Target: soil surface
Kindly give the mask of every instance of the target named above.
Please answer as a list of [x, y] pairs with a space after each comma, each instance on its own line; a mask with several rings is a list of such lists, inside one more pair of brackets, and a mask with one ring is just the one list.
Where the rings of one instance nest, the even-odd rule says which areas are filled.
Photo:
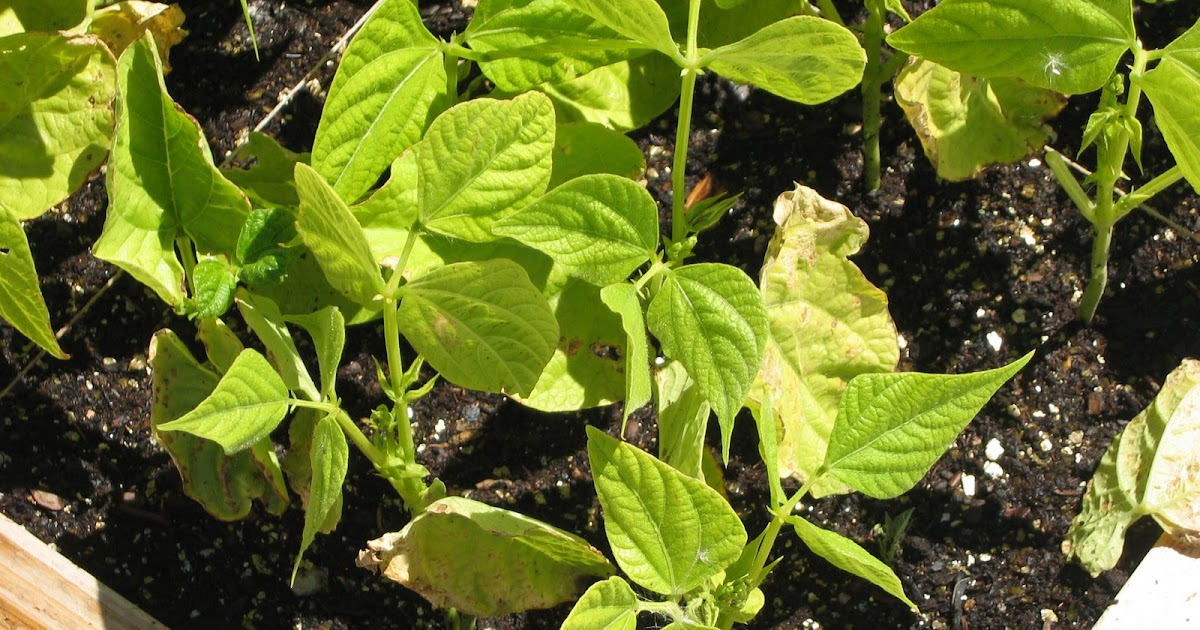
[[[1073, 319], [1087, 275], [1091, 229], [1036, 158], [992, 169], [962, 184], [939, 181], [897, 106], [884, 103], [883, 187], [869, 194], [862, 192], [858, 97], [853, 93], [821, 107], [800, 106], [708, 76], [699, 88], [689, 173], [692, 182], [709, 172], [724, 190], [745, 192], [734, 211], [701, 240], [700, 258], [738, 264], [754, 277], [771, 232], [770, 203], [797, 180], [850, 207], [870, 224], [871, 239], [855, 262], [887, 293], [903, 342], [902, 369], [959, 373], [995, 367], [1037, 348], [1034, 362], [1000, 391], [919, 486], [898, 500], [883, 502], [850, 495], [807, 502], [807, 517], [877, 549], [875, 526], [909, 508], [913, 515], [893, 563], [920, 615], [812, 555], [793, 537], [775, 547], [786, 558], [764, 587], [768, 601], [754, 628], [1089, 628], [1160, 533], [1151, 522], [1135, 526], [1119, 567], [1095, 579], [1065, 560], [1059, 548], [1098, 460], [1111, 439], [1157, 393], [1161, 381], [1184, 357], [1199, 356], [1200, 248], [1188, 235], [1138, 211], [1119, 224], [1114, 240], [1109, 291], [1091, 327]], [[350, 629], [440, 627], [443, 618], [417, 595], [354, 566], [355, 553], [370, 539], [402, 527], [407, 518], [392, 490], [352, 453], [342, 525], [311, 548], [295, 590], [287, 583], [302, 528], [302, 515], [295, 506], [280, 519], [260, 512], [241, 522], [219, 523], [183, 494], [178, 475], [148, 431], [150, 382], [146, 354], [150, 335], [166, 326], [189, 338], [193, 329], [129, 277], [90, 256], [105, 216], [104, 178], [98, 173], [75, 197], [26, 227], [55, 325], [71, 324], [61, 340], [70, 360], [39, 359], [35, 347], [0, 324], [3, 442], [0, 446], [0, 510], [172, 628]], [[181, 1], [191, 35], [172, 52], [168, 90], [202, 125], [219, 163], [296, 84], [307, 85], [265, 129], [292, 150], [308, 150], [335, 64], [321, 59], [371, 4], [365, 0], [251, 2], [261, 58], [256, 60], [236, 1]], [[567, 415], [537, 413], [506, 399], [442, 384], [414, 407], [422, 460], [454, 492], [520, 511], [579, 534], [607, 551], [584, 448], [586, 424], [618, 432], [620, 407]], [[729, 496], [753, 535], [765, 524], [766, 483], [754, 447], [753, 422], [741, 421], [727, 478]], [[382, 401], [370, 357], [383, 354], [381, 325], [352, 329], [338, 388], [358, 418]], [[660, 200], [667, 200], [675, 112], [632, 134], [651, 157], [646, 180]], [[1147, 46], [1161, 45], [1195, 22], [1200, 10], [1190, 4], [1139, 5], [1137, 18]], [[1200, 231], [1200, 200], [1184, 185], [1154, 199], [1155, 208], [1190, 232]], [[1055, 147], [1073, 156], [1094, 98], [1074, 98], [1055, 123]], [[480, 628], [554, 628], [570, 608], [481, 620]], [[463, 30], [467, 14], [457, 3], [420, 3], [434, 33]], [[624, 437], [650, 451], [656, 448], [653, 418], [643, 409]], [[1147, 123], [1146, 173], [1164, 171], [1171, 157]], [[995, 440], [1004, 453], [989, 459], [986, 446]]]

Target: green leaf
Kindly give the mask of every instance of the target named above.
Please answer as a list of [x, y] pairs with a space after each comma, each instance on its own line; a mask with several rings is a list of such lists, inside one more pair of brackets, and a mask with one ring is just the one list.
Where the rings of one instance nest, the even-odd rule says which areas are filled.
[[327, 100], [336, 98], [347, 82], [373, 61], [390, 52], [402, 49], [436, 47], [439, 41], [425, 28], [414, 3], [409, 0], [386, 0], [378, 6], [348, 45], [328, 92]]
[[771, 506], [778, 506], [786, 503], [786, 496], [780, 482], [781, 475], [779, 461], [779, 428], [775, 413], [773, 393], [765, 393], [759, 412], [755, 414], [756, 426], [759, 438], [759, 451], [766, 469], [768, 483], [771, 496]]
[[116, 92], [115, 59], [96, 38], [88, 36], [70, 37], [56, 34], [30, 33], [0, 38], [0, 156], [0, 208], [22, 221], [37, 217], [79, 188], [90, 173], [103, 162], [113, 137], [115, 121], [113, 107]]
[[345, 341], [345, 320], [336, 306], [329, 306], [309, 315], [294, 315], [284, 318], [289, 322], [294, 323], [304, 328], [315, 344], [318, 362], [322, 397], [328, 400], [334, 398], [337, 371], [340, 363]]
[[305, 514], [301, 545], [294, 564], [291, 580], [295, 580], [304, 553], [312, 543], [317, 533], [329, 529], [328, 525], [331, 519], [338, 519], [342, 503], [342, 488], [348, 468], [348, 446], [346, 438], [335, 417], [330, 415], [321, 419], [314, 428], [310, 450], [310, 462], [311, 476], [308, 499], [305, 504]]
[[[754, 0], [750, 6], [722, 7], [722, 1], [702, 0], [698, 28], [698, 41], [700, 46], [714, 48], [730, 44], [745, 39], [765, 27], [801, 13], [802, 5], [798, 0]], [[674, 32], [679, 33], [686, 32], [687, 3], [659, 2], [666, 9]]]
[[569, 122], [587, 121], [603, 125], [617, 131], [626, 131], [642, 127], [671, 107], [679, 97], [679, 69], [674, 62], [660, 55], [649, 55], [602, 67], [578, 78], [543, 85], [540, 90], [553, 99], [556, 111], [562, 120]]
[[[389, 179], [366, 200], [349, 208], [362, 227], [372, 255], [377, 263], [393, 267], [403, 252], [410, 230], [418, 218], [417, 167], [416, 150], [408, 150], [391, 164]], [[418, 260], [428, 257], [428, 247], [419, 239], [410, 255], [405, 271], [405, 277], [411, 277], [414, 259]]]
[[653, 0], [562, 0], [567, 4], [587, 14], [601, 24], [629, 39], [643, 43], [674, 59], [680, 56], [679, 50], [673, 39], [667, 17], [662, 8]]
[[313, 148], [312, 161], [314, 168], [329, 180], [341, 199], [355, 201], [371, 188], [390, 163], [405, 149], [417, 142], [433, 117], [450, 103], [445, 93], [446, 79], [442, 53], [435, 47], [393, 51], [374, 60], [346, 82], [336, 99], [327, 100]]
[[584, 175], [598, 173], [609, 173], [636, 180], [641, 177], [645, 169], [645, 158], [639, 146], [631, 139], [623, 134], [598, 124], [585, 122], [559, 123], [556, 128], [556, 140], [552, 162], [552, 172], [549, 184], [550, 189]]
[[1171, 152], [1193, 189], [1200, 191], [1200, 109], [1192, 97], [1200, 87], [1200, 21], [1163, 49], [1163, 56], [1156, 67], [1143, 76], [1142, 86], [1153, 107], [1155, 120], [1164, 137]]
[[243, 349], [244, 345], [233, 331], [220, 318], [203, 318], [196, 321], [197, 337], [204, 346], [208, 360], [217, 371], [221, 373], [227, 372]]
[[553, 313], [539, 290], [531, 284], [524, 269], [506, 258], [487, 261], [454, 263], [430, 272], [403, 286], [399, 314], [401, 331], [417, 351], [447, 380], [471, 389], [529, 395], [555, 348], [560, 333]]
[[[859, 374], [894, 371], [900, 356], [896, 329], [888, 311], [887, 295], [874, 286], [850, 259], [867, 242], [868, 226], [842, 205], [822, 198], [815, 190], [799, 185], [775, 201], [774, 218], [777, 225], [761, 269], [760, 288], [770, 323], [770, 335], [759, 376], [750, 395], [751, 408], [761, 417], [758, 404], [770, 395], [778, 422], [779, 474], [808, 482], [822, 465], [842, 396], [850, 379]], [[811, 492], [816, 497], [848, 491], [845, 485], [829, 477], [814, 482]]]
[[726, 78], [753, 85], [788, 99], [805, 104], [816, 104], [830, 100], [859, 84], [866, 61], [865, 52], [855, 36], [847, 29], [828, 20], [810, 16], [796, 16], [769, 25], [744, 40], [715, 49], [710, 53], [708, 67]]
[[262, 207], [277, 206], [295, 207], [300, 203], [294, 180], [295, 165], [300, 162], [308, 163], [311, 157], [306, 153], [295, 153], [284, 148], [271, 136], [258, 132], [251, 132], [245, 145], [238, 149], [235, 158], [242, 163], [251, 162], [247, 168], [233, 166], [221, 169], [224, 176], [244, 191], [256, 206]]
[[967, 76], [923, 59], [915, 59], [900, 71], [895, 80], [896, 99], [922, 142], [926, 155], [936, 167], [940, 177], [953, 181], [969, 180], [987, 165], [1012, 163], [1042, 150], [1052, 131], [1043, 123], [1056, 115], [1066, 105], [1066, 98], [1057, 92], [1035, 87], [1011, 78], [984, 79]]
[[563, 623], [560, 630], [636, 630], [638, 610], [638, 598], [625, 580], [615, 576], [594, 584], [580, 597]]
[[312, 253], [301, 242], [292, 248], [294, 252], [288, 263], [287, 272], [281, 282], [253, 285], [253, 293], [271, 299], [278, 305], [280, 312], [286, 315], [311, 313], [327, 306], [336, 306], [343, 314], [349, 326], [372, 321], [379, 318], [381, 303], [365, 307], [354, 302], [332, 286]]
[[901, 601], [914, 611], [919, 608], [905, 594], [899, 579], [892, 569], [853, 541], [834, 532], [818, 527], [799, 517], [790, 517], [786, 520], [793, 525], [798, 535], [813, 552], [840, 569], [871, 582]]
[[642, 305], [636, 289], [632, 284], [622, 282], [617, 284], [606, 286], [600, 290], [600, 298], [611, 311], [619, 316], [626, 336], [624, 369], [625, 377], [625, 401], [623, 415], [623, 424], [632, 413], [651, 400], [651, 385], [649, 367], [649, 353]]
[[236, 251], [236, 260], [242, 265], [239, 271], [239, 278], [250, 284], [261, 284], [278, 282], [282, 280], [293, 252], [285, 246], [297, 236], [295, 225], [295, 216], [290, 210], [272, 207], [253, 210], [243, 226], [237, 242]]
[[657, 370], [654, 376], [655, 395], [659, 434], [659, 459], [672, 467], [693, 478], [704, 480], [703, 464], [704, 444], [711, 408], [693, 381], [678, 361], [671, 361]]
[[1087, 93], [1101, 88], [1114, 70], [1121, 57], [1136, 44], [1131, 2], [1127, 0], [1057, 0], [1053, 2], [1032, 2], [1028, 0], [946, 0], [887, 37], [887, 43], [897, 49], [948, 67], [964, 74], [981, 77], [1016, 77], [1033, 85], [1069, 94]]
[[606, 534], [617, 563], [629, 578], [644, 588], [676, 598], [698, 587], [736, 560], [747, 540], [746, 532], [736, 513], [717, 491], [661, 462], [633, 446], [612, 438], [591, 426], [587, 428], [589, 458], [598, 496], [603, 509]]
[[415, 4], [401, 0], [392, 0], [381, 5], [354, 38], [343, 59], [330, 89], [314, 141], [312, 157], [313, 168], [328, 180], [343, 200], [352, 203], [372, 187], [389, 164], [407, 148], [418, 141], [431, 120], [450, 103], [443, 57], [437, 40], [425, 29]]
[[464, 35], [469, 46], [475, 51], [498, 58], [482, 60], [479, 65], [484, 74], [495, 83], [500, 91], [512, 93], [527, 91], [543, 83], [570, 80], [603, 66], [646, 54], [645, 50], [612, 45], [621, 39], [618, 34], [587, 15], [558, 0], [491, 0], [479, 4]]
[[887, 11], [899, 16], [906, 22], [911, 22], [912, 19], [900, 0], [884, 0], [884, 5]]
[[387, 534], [369, 543], [370, 552], [365, 560], [360, 556], [360, 566], [380, 569], [386, 577], [416, 591], [438, 608], [455, 608], [466, 614], [491, 617], [553, 606], [576, 598], [588, 578], [607, 578], [614, 572], [607, 560], [583, 539], [526, 516], [459, 497], [437, 500], [399, 532]]
[[627, 356], [627, 343], [621, 320], [617, 315], [599, 307], [601, 288], [570, 276], [554, 268], [543, 291], [561, 330], [556, 349], [530, 394], [516, 398], [524, 405], [544, 411], [574, 411], [613, 403], [621, 399], [625, 391]]
[[157, 53], [147, 36], [125, 51], [118, 63], [117, 131], [107, 171], [109, 206], [103, 232], [93, 248], [94, 255], [123, 268], [174, 307], [185, 299], [182, 267], [175, 254], [175, 238], [187, 235], [202, 254], [233, 254], [240, 229], [250, 209], [245, 195], [217, 171], [198, 124], [174, 104], [164, 87]]
[[949, 375], [916, 373], [862, 374], [851, 380], [841, 402], [824, 464], [818, 474], [829, 474], [861, 493], [877, 499], [892, 498], [906, 491], [918, 482], [1001, 385], [1019, 371], [1034, 355], [1030, 353], [1003, 367], [976, 373]]
[[288, 389], [308, 400], [321, 400], [321, 395], [301, 357], [286, 324], [284, 317], [276, 303], [269, 298], [243, 290], [238, 294], [237, 301], [238, 309], [247, 324], [266, 348], [268, 358]]
[[[288, 430], [289, 443], [287, 452], [282, 462], [282, 468], [287, 477], [288, 485], [300, 497], [303, 506], [308, 506], [313, 475], [312, 461], [313, 435], [317, 424], [324, 416], [320, 411], [310, 408], [298, 408], [293, 416], [289, 421]], [[336, 528], [341, 516], [341, 494], [336, 505], [328, 511], [329, 518], [323, 523], [318, 531], [322, 533], [330, 533]]]
[[0, 7], [0, 37], [17, 33], [39, 31], [64, 31], [80, 24], [87, 15], [87, 6], [91, 0], [60, 0], [53, 2], [42, 0], [6, 0]]
[[158, 432], [180, 431], [215, 442], [221, 446], [228, 456], [247, 449], [268, 436], [285, 416], [288, 406], [288, 389], [268, 361], [256, 351], [247, 349], [242, 351], [211, 393], [193, 409], [180, 417], [155, 427]]
[[219, 317], [229, 310], [233, 302], [234, 293], [237, 287], [237, 276], [225, 261], [214, 259], [200, 260], [193, 270], [192, 275], [195, 297], [189, 301], [188, 314], [194, 317], [202, 318]]
[[722, 264], [705, 263], [681, 267], [670, 272], [650, 304], [647, 313], [648, 329], [659, 339], [664, 353], [682, 363], [716, 413], [722, 429], [723, 452], [726, 459], [735, 416], [742, 406], [748, 392], [759, 371], [768, 335], [768, 318], [763, 302], [752, 280], [737, 268]]
[[554, 109], [548, 98], [538, 93], [529, 93], [508, 101], [478, 99], [461, 104], [447, 111], [432, 124], [418, 148], [418, 188], [421, 222], [424, 227], [439, 234], [476, 242], [494, 240], [489, 227], [494, 221], [530, 203], [545, 191], [549, 180], [554, 139]]
[[1150, 513], [1168, 533], [1185, 538], [1195, 536], [1200, 529], [1200, 428], [1200, 361], [1186, 359], [1168, 376], [1152, 404], [1136, 416], [1110, 444], [1089, 484], [1080, 512], [1075, 518], [1064, 542], [1064, 551], [1079, 562], [1094, 576], [1115, 566], [1122, 554], [1124, 536], [1131, 523]]
[[26, 236], [19, 220], [6, 208], [0, 205], [0, 316], [21, 333], [59, 359], [65, 359], [69, 356], [61, 349], [51, 327], [48, 310], [41, 293], [38, 276]]
[[150, 418], [155, 437], [169, 453], [182, 478], [184, 491], [214, 517], [226, 521], [238, 520], [249, 514], [252, 500], [261, 500], [271, 514], [280, 514], [288, 507], [288, 496], [279, 465], [269, 441], [264, 439], [250, 449], [228, 456], [218, 444], [186, 433], [161, 431], [161, 426], [183, 416], [203, 402], [218, 384], [218, 375], [209, 368], [198, 364], [181, 340], [171, 330], [161, 330], [151, 339], [149, 354], [153, 377], [153, 392]]
[[659, 238], [657, 205], [646, 189], [636, 182], [616, 175], [597, 174], [582, 176], [552, 190], [530, 205], [495, 222], [492, 227], [493, 233], [511, 237], [547, 255], [574, 275], [599, 286], [621, 282], [655, 254]]
[[298, 213], [297, 230], [317, 261], [331, 285], [361, 306], [371, 306], [379, 300], [385, 289], [383, 280], [361, 227], [345, 203], [314, 169], [304, 164], [297, 164], [295, 174], [296, 184], [301, 200]]

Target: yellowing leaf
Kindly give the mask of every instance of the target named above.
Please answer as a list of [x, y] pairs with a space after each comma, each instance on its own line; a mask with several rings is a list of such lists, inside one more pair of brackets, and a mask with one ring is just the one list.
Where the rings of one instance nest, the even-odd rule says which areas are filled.
[[439, 608], [453, 607], [465, 613], [480, 616], [497, 616], [538, 608], [544, 608], [575, 599], [588, 578], [609, 577], [615, 572], [606, 559], [583, 539], [526, 516], [460, 497], [449, 497], [435, 502], [399, 532], [387, 534], [369, 543], [369, 550], [359, 554], [358, 566], [379, 570], [388, 578], [414, 590]]
[[1032, 86], [1017, 79], [996, 78], [985, 79], [964, 75], [929, 61], [917, 59], [899, 72], [895, 82], [896, 99], [922, 142], [926, 155], [936, 167], [939, 176], [952, 181], [969, 179], [986, 165], [1011, 163], [1041, 150], [1051, 131], [1043, 122], [1056, 115], [1065, 106], [1066, 98], [1057, 92]]
[[1083, 508], [1074, 520], [1063, 544], [1064, 553], [1078, 560], [1093, 576], [1112, 568], [1122, 555], [1124, 533], [1134, 521], [1145, 515], [1152, 515], [1167, 532], [1193, 543], [1200, 539], [1200, 360], [1186, 359], [1167, 378], [1152, 404], [1136, 416], [1114, 440], [1105, 453], [1083, 499]]
[[[800, 186], [776, 199], [775, 212], [776, 229], [761, 274], [760, 285], [770, 324], [770, 335], [761, 371], [750, 396], [756, 415], [765, 394], [770, 392], [778, 423], [780, 474], [807, 481], [822, 465], [841, 397], [850, 379], [859, 374], [894, 371], [899, 358], [896, 329], [888, 312], [886, 295], [871, 284], [848, 257], [857, 252], [867, 239], [867, 225], [842, 205], [825, 199], [807, 187]], [[845, 485], [828, 478], [814, 485], [813, 496], [847, 491]]]
[[100, 9], [95, 12], [89, 31], [105, 42], [116, 56], [120, 55], [126, 48], [148, 31], [153, 35], [162, 62], [164, 75], [171, 71], [168, 57], [170, 48], [182, 41], [189, 33], [181, 27], [185, 20], [185, 15], [178, 5], [169, 5], [141, 0], [127, 0]]

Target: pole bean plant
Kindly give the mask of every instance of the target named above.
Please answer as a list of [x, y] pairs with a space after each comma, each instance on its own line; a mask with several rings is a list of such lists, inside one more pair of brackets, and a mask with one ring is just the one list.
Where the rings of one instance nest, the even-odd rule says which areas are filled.
[[[1161, 49], [1145, 49], [1134, 28], [1132, 0], [1065, 0], [1047, 3], [1034, 0], [946, 0], [886, 38], [890, 46], [972, 76], [1016, 78], [1033, 85], [1067, 94], [1100, 93], [1099, 103], [1082, 132], [1081, 151], [1095, 146], [1094, 173], [1081, 182], [1070, 172], [1060, 154], [1049, 152], [1046, 160], [1063, 189], [1094, 228], [1089, 279], [1080, 304], [1079, 319], [1091, 323], [1106, 287], [1109, 253], [1115, 224], [1140, 205], [1184, 179], [1195, 189], [1200, 189], [1200, 113], [1192, 96], [1200, 87], [1200, 23], [1193, 25]], [[1157, 128], [1177, 163], [1160, 173], [1143, 175], [1144, 182], [1123, 197], [1117, 193], [1131, 161], [1140, 170], [1144, 127], [1138, 116], [1143, 96], [1149, 101]], [[1129, 65], [1118, 69], [1124, 59]]]
[[[657, 614], [677, 628], [726, 628], [753, 618], [765, 600], [761, 587], [777, 562], [773, 546], [786, 526], [816, 553], [914, 607], [891, 568], [852, 541], [799, 517], [795, 510], [806, 497], [854, 490], [875, 498], [894, 498], [915, 485], [995, 391], [1031, 358], [977, 374], [894, 373], [900, 353], [885, 296], [848, 260], [867, 240], [866, 224], [803, 185], [781, 195], [773, 211], [777, 227], [757, 282], [736, 266], [692, 259], [697, 238], [732, 205], [726, 200], [686, 207], [685, 174], [694, 89], [698, 75], [708, 71], [804, 103], [821, 103], [858, 85], [865, 64], [863, 48], [846, 28], [813, 16], [790, 16], [792, 2], [613, 0], [481, 0], [467, 29], [442, 40], [428, 32], [410, 0], [384, 1], [350, 44], [329, 90], [311, 154], [292, 154], [267, 136], [254, 135], [242, 154], [250, 167], [217, 168], [197, 123], [175, 104], [165, 88], [163, 56], [151, 34], [138, 35], [110, 66], [115, 86], [114, 126], [106, 175], [110, 206], [93, 254], [123, 269], [194, 324], [202, 357], [174, 330], [161, 330], [151, 340], [153, 432], [181, 472], [185, 491], [218, 519], [243, 519], [257, 504], [278, 515], [298, 496], [305, 516], [295, 567], [316, 538], [338, 526], [351, 446], [394, 488], [412, 518], [404, 528], [369, 542], [359, 562], [420, 593], [463, 628], [475, 619], [576, 601], [565, 628], [633, 628], [640, 613]], [[500, 393], [542, 411], [572, 411], [624, 401], [624, 415], [653, 402], [660, 433], [657, 457], [589, 427], [587, 449], [613, 561], [573, 534], [521, 514], [452, 495], [418, 460], [410, 409], [442, 379], [471, 390]], [[726, 461], [735, 419], [753, 417], [770, 483], [768, 526], [752, 538], [728, 502], [703, 476], [707, 422], [715, 414]], [[645, 123], [679, 100], [670, 228], [660, 232], [658, 205], [639, 182], [643, 157], [620, 132]], [[376, 374], [385, 398], [365, 419], [352, 418], [339, 397], [337, 376], [348, 326], [382, 321]], [[799, 490], [785, 491], [784, 477], [799, 481]]]

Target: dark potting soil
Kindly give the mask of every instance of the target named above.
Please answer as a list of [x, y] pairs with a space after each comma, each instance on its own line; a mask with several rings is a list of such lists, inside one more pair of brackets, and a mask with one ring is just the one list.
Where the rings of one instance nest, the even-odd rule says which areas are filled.
[[[775, 549], [786, 558], [763, 588], [768, 599], [755, 628], [1088, 628], [1094, 623], [1159, 533], [1151, 522], [1135, 526], [1119, 567], [1095, 579], [1065, 560], [1059, 547], [1100, 456], [1122, 426], [1153, 399], [1164, 376], [1185, 357], [1199, 355], [1200, 245], [1140, 211], [1119, 224], [1113, 246], [1110, 289], [1091, 327], [1073, 320], [1087, 275], [1091, 229], [1037, 160], [988, 169], [968, 183], [938, 181], [898, 108], [885, 103], [883, 187], [862, 192], [858, 98], [853, 93], [821, 107], [803, 107], [708, 76], [700, 84], [689, 165], [691, 182], [709, 173], [723, 189], [744, 193], [735, 210], [701, 240], [700, 258], [737, 264], [754, 276], [771, 233], [770, 203], [797, 180], [846, 205], [870, 224], [871, 239], [855, 262], [887, 293], [903, 342], [902, 369], [957, 373], [995, 367], [1037, 348], [1034, 361], [1000, 392], [919, 485], [898, 500], [882, 502], [851, 495], [805, 502], [806, 517], [877, 549], [877, 525], [907, 509], [914, 510], [893, 565], [921, 613], [917, 616], [870, 584], [841, 573], [785, 535]], [[150, 438], [147, 345], [153, 332], [169, 326], [188, 338], [193, 329], [132, 279], [90, 256], [105, 215], [103, 176], [97, 175], [70, 201], [26, 226], [55, 325], [72, 324], [61, 341], [72, 359], [33, 361], [37, 351], [5, 325], [0, 325], [0, 386], [13, 385], [0, 403], [0, 510], [172, 628], [438, 628], [443, 618], [417, 595], [354, 566], [355, 553], [370, 539], [402, 527], [407, 518], [392, 490], [352, 454], [342, 524], [310, 548], [295, 591], [287, 585], [303, 522], [298, 508], [278, 518], [257, 511], [241, 522], [219, 523], [184, 495], [169, 458]], [[617, 432], [620, 407], [565, 414], [538, 414], [506, 399], [443, 384], [413, 407], [422, 461], [456, 493], [520, 511], [581, 535], [607, 551], [584, 448], [586, 424]], [[168, 90], [202, 125], [219, 163], [369, 7], [367, 0], [251, 2], [262, 59], [256, 62], [236, 1], [181, 1], [191, 35], [172, 52]], [[729, 496], [753, 535], [765, 524], [766, 485], [749, 421], [735, 432], [735, 457], [726, 471]], [[379, 325], [352, 329], [337, 387], [358, 418], [382, 401], [370, 357], [383, 353]], [[334, 63], [324, 63], [268, 130], [292, 150], [308, 150]], [[675, 113], [633, 134], [650, 157], [646, 181], [659, 200], [667, 200]], [[1200, 11], [1188, 4], [1139, 5], [1139, 30], [1150, 45], [1161, 45], [1195, 22]], [[1155, 198], [1154, 207], [1192, 232], [1200, 230], [1197, 197], [1184, 185]], [[1075, 98], [1055, 123], [1055, 147], [1072, 156], [1094, 99]], [[556, 628], [569, 606], [481, 622], [480, 628]], [[422, 12], [439, 34], [463, 29], [466, 17], [457, 3], [422, 3]], [[653, 453], [656, 446], [653, 418], [645, 409], [637, 413], [624, 437]], [[1157, 135], [1147, 132], [1146, 172], [1164, 171], [1170, 157]], [[993, 440], [1004, 452], [990, 460], [985, 453]]]

